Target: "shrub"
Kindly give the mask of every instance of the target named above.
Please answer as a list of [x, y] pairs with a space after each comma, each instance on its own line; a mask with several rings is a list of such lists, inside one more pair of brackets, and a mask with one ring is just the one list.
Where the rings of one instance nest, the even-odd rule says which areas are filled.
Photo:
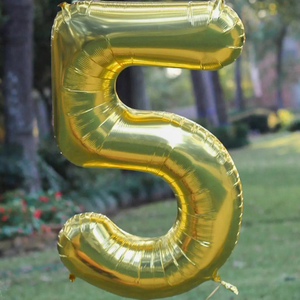
[[82, 211], [81, 207], [66, 199], [62, 196], [61, 192], [54, 192], [42, 193], [34, 195], [27, 195], [20, 191], [14, 191], [12, 192], [8, 192], [2, 195], [0, 203], [0, 240], [14, 237], [20, 235], [29, 235], [37, 231], [40, 231], [44, 224], [62, 224], [71, 216]]
[[268, 115], [266, 115], [252, 114], [241, 119], [237, 122], [233, 123], [237, 125], [240, 124], [246, 125], [249, 129], [249, 130], [254, 131], [261, 133], [265, 133], [270, 132], [270, 128], [268, 122]]
[[249, 130], [246, 124], [240, 123], [233, 123], [232, 125], [215, 127], [206, 126], [204, 121], [202, 120], [204, 119], [196, 119], [195, 122], [202, 126], [206, 128], [221, 141], [224, 146], [228, 149], [243, 147], [249, 143], [248, 136]]
[[280, 130], [278, 129], [282, 129], [286, 130], [293, 122], [295, 118], [293, 113], [286, 109], [280, 109], [276, 111], [278, 112], [273, 112], [269, 115], [268, 120], [268, 124], [272, 132], [273, 131], [274, 132]]
[[[111, 212], [121, 207], [137, 204], [141, 201], [150, 201], [155, 192], [163, 189], [167, 192], [170, 190], [167, 184], [158, 177], [151, 174], [138, 172], [126, 171], [122, 171], [117, 169], [99, 168], [84, 168], [76, 166], [69, 162], [65, 157], [61, 155], [57, 147], [54, 139], [47, 139], [42, 142], [40, 146], [39, 154], [43, 163], [43, 187], [46, 189], [61, 189], [64, 193], [68, 195], [75, 201], [80, 203], [85, 202], [88, 210], [98, 211], [102, 213]], [[57, 187], [56, 183], [61, 185]]]
[[280, 120], [276, 112], [271, 112], [268, 117], [268, 126], [270, 130], [270, 131], [275, 132], [277, 132], [281, 127]]
[[286, 109], [273, 110], [261, 108], [256, 108], [244, 111], [243, 111], [231, 116], [230, 118], [233, 124], [244, 124], [248, 126], [249, 130], [255, 131], [261, 133], [275, 132], [281, 129], [285, 129], [293, 121], [294, 117], [293, 113]]
[[223, 144], [227, 149], [239, 148], [245, 146], [249, 143], [248, 136], [248, 129], [247, 125], [243, 124], [234, 124], [230, 126], [226, 126], [211, 128], [210, 130]]
[[300, 118], [296, 119], [295, 119], [287, 126], [287, 130], [291, 132], [298, 131], [300, 130]]
[[24, 161], [20, 159], [21, 155], [21, 151], [20, 147], [13, 147], [15, 146], [8, 147], [4, 147], [3, 144], [0, 148], [0, 176], [1, 180], [0, 181], [0, 193], [10, 189], [15, 189], [23, 183], [24, 177], [23, 171], [24, 169]]
[[295, 117], [293, 116], [295, 115], [288, 110], [286, 109], [280, 109], [277, 111], [278, 119], [279, 117], [280, 126], [284, 128], [285, 128], [290, 125], [293, 121]]
[[[229, 116], [230, 122], [234, 124], [243, 124], [247, 126], [249, 130], [254, 131], [261, 133], [266, 133], [271, 131], [273, 127], [277, 125], [273, 123], [277, 123], [277, 115], [275, 115], [276, 119], [274, 120], [274, 113], [271, 109], [259, 108], [252, 108], [246, 110], [234, 113]], [[271, 118], [271, 122], [269, 125], [269, 117], [272, 114], [273, 118]]]
[[89, 194], [94, 193], [102, 188], [107, 187], [120, 172], [119, 170], [96, 168], [85, 168], [76, 166], [70, 162], [61, 154], [53, 137], [42, 141], [39, 146], [39, 155], [43, 163], [43, 189], [53, 189], [50, 179], [54, 177], [51, 173], [57, 174], [56, 175], [59, 179], [62, 191], [66, 194], [75, 191], [78, 193]]

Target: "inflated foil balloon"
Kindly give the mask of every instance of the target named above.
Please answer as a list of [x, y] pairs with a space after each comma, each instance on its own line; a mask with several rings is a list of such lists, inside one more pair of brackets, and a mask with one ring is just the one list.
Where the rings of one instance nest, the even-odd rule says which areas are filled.
[[210, 132], [193, 122], [177, 115], [165, 112], [141, 111], [129, 108], [120, 101], [115, 90], [116, 80], [121, 70], [132, 65], [146, 65], [198, 69], [215, 70], [233, 62], [241, 52], [245, 38], [243, 26], [237, 14], [220, 0], [213, 2], [135, 3], [123, 2], [100, 2], [80, 1], [71, 5], [64, 3], [55, 20], [52, 39], [54, 122], [56, 139], [63, 154], [74, 164], [85, 167], [121, 168], [149, 172], [165, 179], [174, 190], [178, 204], [178, 213], [176, 221], [166, 235], [153, 238], [145, 238], [132, 235], [120, 229], [104, 215], [91, 213], [77, 215], [67, 221], [59, 235], [58, 248], [62, 262], [71, 271], [70, 279], [78, 277], [98, 287], [122, 296], [143, 299], [161, 298], [183, 293], [208, 280], [214, 280], [237, 293], [235, 286], [222, 282], [217, 272], [230, 255], [238, 239], [242, 213], [242, 189], [238, 173], [232, 160], [225, 148]]

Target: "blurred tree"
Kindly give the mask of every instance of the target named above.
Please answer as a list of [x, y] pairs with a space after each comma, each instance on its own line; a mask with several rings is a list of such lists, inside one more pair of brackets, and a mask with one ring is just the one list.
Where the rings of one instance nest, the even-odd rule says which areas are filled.
[[11, 148], [18, 149], [22, 163], [25, 180], [24, 184], [24, 188], [30, 192], [34, 192], [40, 189], [40, 182], [37, 164], [36, 139], [34, 136], [34, 130], [33, 126], [34, 118], [34, 109], [31, 91], [32, 91], [33, 67], [32, 63], [33, 59], [33, 0], [4, 0], [4, 10], [7, 18], [4, 29], [3, 36], [3, 63], [4, 70], [3, 91], [5, 102], [5, 126], [6, 130], [5, 139], [6, 147]]
[[[197, 114], [199, 119], [207, 119], [207, 122], [212, 126], [216, 127], [224, 125], [227, 125], [228, 121], [226, 105], [225, 101], [218, 71], [208, 72], [210, 71], [200, 71], [192, 70], [191, 73], [192, 80], [197, 110]], [[237, 83], [239, 86], [240, 96], [242, 92], [241, 85], [240, 66], [238, 66], [239, 75]]]
[[[239, 72], [243, 75], [243, 62], [245, 62], [244, 56], [245, 58], [246, 56], [249, 63], [250, 75], [252, 83], [253, 90], [253, 94], [255, 98], [255, 102], [259, 105], [261, 101], [262, 95], [262, 90], [260, 74], [259, 63], [258, 58], [264, 56], [266, 48], [265, 50], [266, 45], [264, 42], [263, 33], [261, 29], [261, 20], [258, 16], [257, 11], [249, 4], [248, 0], [241, 1], [239, 0], [232, 0], [234, 4], [234, 8], [238, 11], [245, 27], [246, 38], [246, 42], [244, 52], [241, 57], [239, 61], [237, 62], [235, 70], [236, 76], [235, 75], [237, 82], [239, 79], [238, 68], [241, 68]], [[245, 83], [245, 76], [242, 75], [240, 79], [241, 83], [241, 87], [239, 88], [237, 83], [235, 102], [236, 102], [236, 107], [238, 110], [240, 105], [244, 109], [246, 105], [245, 101], [246, 95], [250, 91], [245, 91], [243, 87], [243, 83]], [[239, 89], [243, 92], [239, 95]]]
[[207, 113], [206, 106], [207, 100], [204, 99], [208, 96], [207, 95], [206, 88], [203, 76], [204, 76], [203, 72], [201, 72], [197, 70], [191, 70], [191, 75], [193, 86], [194, 95], [195, 99], [197, 112], [197, 116], [200, 121], [200, 123], [203, 119], [204, 126], [207, 118]]
[[149, 100], [149, 99], [146, 93], [145, 82], [144, 72], [144, 68], [140, 66], [136, 66], [131, 68], [131, 78], [132, 98], [133, 107], [138, 109], [149, 110], [150, 110], [151, 106]]
[[117, 83], [117, 91], [118, 95], [123, 102], [130, 107], [137, 109], [141, 109], [148, 110], [150, 109], [150, 103], [146, 93], [143, 67], [139, 66], [135, 66], [124, 69], [121, 73], [118, 78]]
[[283, 51], [284, 41], [287, 35], [290, 26], [294, 23], [299, 21], [300, 15], [300, 0], [256, 0], [258, 1], [249, 0], [256, 11], [258, 15], [261, 19], [260, 30], [263, 34], [261, 36], [264, 41], [268, 40], [275, 46], [276, 56], [276, 68], [277, 78], [276, 82], [277, 96], [277, 107], [280, 108], [284, 107], [282, 95], [283, 75]]
[[4, 109], [4, 105], [2, 91], [2, 68], [3, 62], [2, 64], [3, 58], [3, 25], [5, 20], [5, 16], [3, 14], [3, 0], [0, 0], [0, 142], [2, 142], [4, 137], [4, 115], [3, 111]]
[[158, 110], [166, 110], [193, 105], [195, 102], [192, 90], [192, 86], [190, 74], [190, 71], [185, 69], [168, 68], [156, 67], [144, 67], [143, 70], [145, 71], [146, 87], [147, 94], [151, 102], [151, 109]]
[[204, 125], [209, 125], [215, 127], [227, 125], [228, 121], [226, 105], [225, 101], [218, 71], [202, 71], [192, 70], [191, 74], [195, 98], [198, 118], [202, 121]]
[[212, 74], [212, 78], [215, 96], [216, 109], [216, 113], [218, 117], [218, 126], [224, 126], [228, 125], [228, 117], [226, 103], [224, 97], [224, 95], [220, 79], [220, 76], [219, 71], [213, 71]]
[[[242, 111], [245, 107], [244, 95], [242, 85], [242, 58], [241, 56], [236, 60], [235, 65], [235, 82], [236, 86], [235, 93], [235, 107], [237, 111]], [[246, 1], [234, 0], [232, 2], [234, 9], [238, 14], [241, 17], [243, 6], [244, 8], [245, 2]]]
[[[39, 101], [44, 101], [44, 104], [38, 103], [37, 107], [46, 108], [46, 112], [37, 111], [38, 115], [45, 115], [49, 125], [48, 128], [51, 129], [52, 115], [51, 79], [51, 30], [56, 14], [61, 9], [57, 6], [63, 1], [59, 0], [34, 0], [34, 74], [34, 89], [38, 91], [39, 97]], [[42, 128], [39, 128], [41, 132], [43, 132]]]
[[235, 107], [237, 111], [241, 111], [245, 109], [245, 105], [244, 96], [242, 85], [242, 67], [241, 69], [242, 62], [242, 58], [240, 57], [236, 60], [235, 65], [235, 81], [236, 85], [235, 94]]
[[258, 64], [256, 50], [254, 44], [250, 39], [248, 42], [249, 56], [249, 58], [250, 74], [253, 87], [253, 92], [255, 99], [256, 103], [260, 103], [263, 94], [262, 93], [262, 87], [260, 75], [260, 72]]

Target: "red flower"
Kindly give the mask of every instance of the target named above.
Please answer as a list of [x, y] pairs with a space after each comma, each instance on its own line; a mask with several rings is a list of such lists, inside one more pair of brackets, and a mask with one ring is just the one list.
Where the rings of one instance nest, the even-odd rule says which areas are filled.
[[49, 226], [42, 224], [41, 226], [41, 230], [46, 233], [50, 233], [51, 232], [51, 228]]
[[3, 213], [5, 210], [3, 207], [0, 207], [0, 213]]
[[40, 196], [39, 199], [41, 202], [48, 202], [49, 200], [49, 198], [45, 196]]
[[58, 192], [55, 192], [54, 196], [56, 197], [54, 198], [61, 198], [62, 197], [62, 193], [60, 191], [56, 191]]
[[27, 204], [25, 200], [23, 198], [21, 203], [22, 205], [22, 212], [26, 212], [27, 210]]
[[37, 211], [36, 209], [33, 215], [34, 215], [34, 218], [39, 219], [41, 217], [42, 211], [38, 209]]
[[2, 216], [1, 220], [4, 222], [8, 220], [9, 218], [9, 216], [5, 215], [3, 216]]

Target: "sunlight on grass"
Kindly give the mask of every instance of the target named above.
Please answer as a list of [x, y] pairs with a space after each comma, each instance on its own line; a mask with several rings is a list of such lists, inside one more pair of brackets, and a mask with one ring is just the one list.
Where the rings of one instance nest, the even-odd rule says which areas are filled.
[[299, 132], [295, 132], [286, 136], [280, 137], [270, 141], [264, 141], [256, 143], [251, 147], [255, 149], [270, 148], [284, 147], [295, 150], [295, 152], [299, 152], [300, 150], [300, 134]]
[[[280, 133], [255, 139], [255, 143], [248, 147], [240, 150], [235, 150], [231, 152], [240, 174], [244, 191], [244, 214], [240, 238], [238, 245], [220, 272], [222, 279], [237, 286], [240, 293], [238, 297], [221, 287], [210, 299], [215, 300], [255, 300], [259, 299], [268, 300], [300, 300], [300, 294], [300, 243], [299, 239], [300, 233], [300, 133], [284, 134]], [[104, 300], [119, 300], [126, 299], [108, 293], [94, 287], [77, 278], [73, 284], [68, 281], [68, 272], [62, 265], [56, 270], [38, 269], [41, 264], [58, 263], [59, 259], [55, 246], [44, 252], [34, 253], [22, 256], [0, 260], [0, 275], [2, 270], [11, 270], [11, 275], [0, 277], [0, 299], [15, 300], [87, 300], [91, 299]], [[169, 201], [151, 204], [132, 209], [125, 210], [112, 218], [121, 228], [131, 233], [146, 236], [156, 236], [166, 233], [173, 223], [176, 217], [176, 203], [173, 199]], [[172, 300], [203, 300], [218, 286], [212, 282], [208, 282], [187, 293], [172, 298]]]

